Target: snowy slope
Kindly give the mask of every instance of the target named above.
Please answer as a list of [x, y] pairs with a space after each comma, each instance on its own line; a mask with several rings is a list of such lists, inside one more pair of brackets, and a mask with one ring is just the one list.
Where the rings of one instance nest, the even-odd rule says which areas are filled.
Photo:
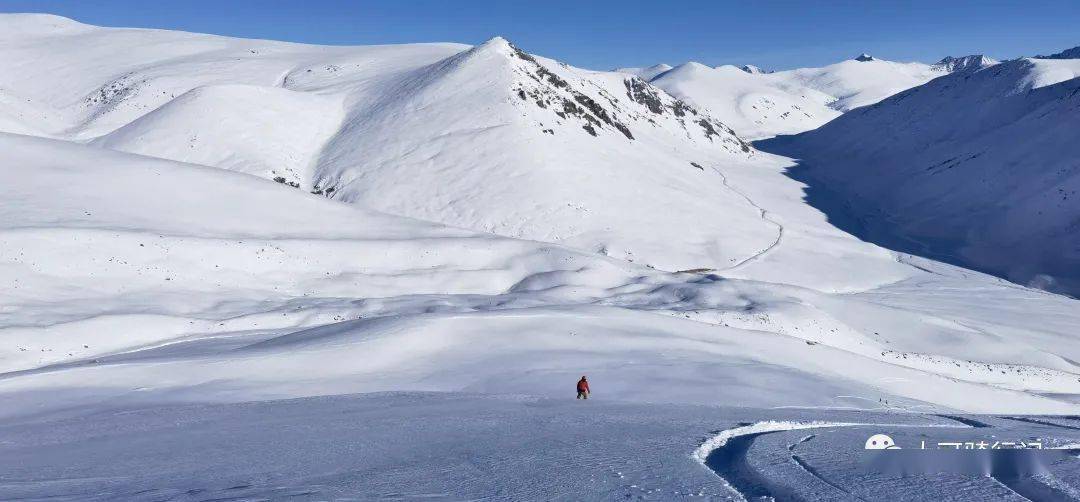
[[270, 182], [222, 170], [131, 155], [63, 142], [2, 134], [4, 173], [20, 182], [4, 184], [2, 244], [5, 320], [4, 369], [19, 369], [196, 333], [232, 329], [233, 324], [274, 328], [333, 321], [333, 317], [294, 312], [289, 303], [308, 296], [351, 299], [410, 294], [490, 294], [504, 291], [534, 273], [588, 268], [586, 262], [618, 272], [621, 263], [528, 242], [505, 239], [377, 213], [331, 201]]
[[[561, 382], [584, 372], [604, 381], [608, 397], [644, 401], [874, 407], [883, 395], [899, 407], [1068, 413], [1076, 406], [1054, 396], [1080, 393], [1074, 363], [1080, 356], [1067, 340], [1078, 313], [1069, 301], [924, 262], [914, 267], [884, 256], [908, 277], [861, 293], [825, 293], [802, 287], [689, 273], [670, 274], [631, 263], [536, 242], [503, 238], [375, 213], [245, 175], [52, 140], [6, 135], [0, 138], [0, 169], [7, 171], [0, 237], [0, 283], [4, 284], [0, 391], [11, 404], [4, 413], [54, 409], [106, 401], [114, 403], [232, 401], [390, 390], [428, 390], [561, 395]], [[804, 240], [823, 248], [801, 262], [803, 268], [823, 268], [841, 249], [826, 234], [791, 234], [794, 256]], [[869, 256], [845, 261], [844, 277], [890, 273]], [[795, 270], [786, 243], [759, 263]], [[1033, 325], [1022, 314], [1036, 304], [1045, 314]], [[795, 222], [791, 209], [777, 203], [777, 221]], [[888, 291], [916, 284], [899, 304]], [[992, 304], [993, 318], [979, 309]], [[731, 275], [751, 273], [749, 264]], [[944, 291], [957, 292], [947, 303]]]
[[[768, 243], [772, 231], [735, 195], [723, 190], [723, 179], [703, 167], [718, 164], [744, 165], [754, 155], [750, 147], [719, 122], [637, 80], [621, 74], [588, 72], [533, 58], [499, 38], [382, 85], [376, 100], [355, 108], [322, 155], [319, 189], [334, 189], [334, 197], [389, 212], [516, 237], [561, 243], [670, 270], [721, 266], [746, 258]], [[725, 220], [728, 229], [700, 222]], [[731, 239], [734, 228], [742, 229], [744, 238]]]
[[854, 59], [819, 68], [804, 68], [786, 71], [766, 72], [752, 65], [738, 66], [725, 65], [714, 68], [691, 62], [657, 75], [651, 83], [680, 98], [709, 110], [743, 137], [757, 139], [812, 130], [851, 109], [874, 103], [896, 93], [949, 73], [990, 65], [997, 62], [983, 56], [948, 57], [932, 65], [886, 61], [864, 55]]
[[923, 84], [933, 79], [948, 73], [946, 66], [947, 60], [931, 65], [920, 63], [904, 63], [878, 59], [866, 56], [849, 60], [819, 68], [805, 68], [772, 73], [771, 76], [790, 85], [800, 85], [817, 90], [834, 98], [829, 106], [840, 111], [845, 111], [875, 103], [898, 92]]
[[[63, 119], [41, 135], [87, 142], [101, 147], [240, 171], [383, 211], [509, 236], [554, 242], [642, 262], [665, 269], [718, 268], [747, 259], [770, 242], [775, 231], [703, 166], [747, 163], [754, 151], [723, 123], [626, 74], [580, 70], [526, 54], [499, 37], [475, 48], [444, 44], [373, 47], [320, 47], [151, 30], [97, 28], [47, 16], [6, 16], [2, 21], [23, 31], [4, 52], [12, 70], [0, 78], [2, 89], [46, 103]], [[43, 129], [33, 122], [16, 120], [8, 131], [31, 134]], [[724, 220], [724, 227], [700, 223]]]
[[[778, 175], [789, 161], [757, 154], [718, 120], [625, 73], [586, 71], [526, 54], [499, 37], [474, 48], [451, 44], [356, 47], [322, 47], [161, 31], [96, 28], [52, 17], [13, 16], [0, 18], [30, 34], [4, 52], [20, 71], [2, 74], [17, 91], [49, 100], [51, 108], [97, 117], [83, 125], [69, 124], [54, 136], [106, 148], [238, 171], [381, 211], [513, 237], [554, 242], [667, 270], [712, 269], [743, 277], [778, 280], [829, 291], [857, 290], [906, 277], [907, 269], [887, 253], [836, 231], [817, 212], [802, 207], [800, 186]], [[840, 255], [867, 273], [853, 279], [825, 265]], [[108, 48], [137, 46], [115, 56]], [[50, 31], [54, 21], [71, 30]], [[129, 84], [114, 86], [117, 73]]]
[[641, 79], [646, 81], [650, 81], [658, 75], [672, 69], [673, 67], [664, 63], [661, 63], [647, 67], [636, 67], [618, 68], [613, 71], [623, 73], [627, 73], [636, 76]]
[[288, 76], [294, 71], [332, 83], [342, 67], [366, 74], [394, 71], [401, 65], [424, 64], [450, 55], [467, 47], [459, 44], [425, 44], [360, 47], [322, 47], [271, 41], [241, 39], [163, 30], [101, 28], [50, 15], [38, 14], [0, 14], [0, 41], [3, 45], [5, 71], [0, 77], [0, 95], [16, 96], [37, 113], [32, 119], [49, 124], [47, 133], [67, 139], [87, 140], [115, 130], [200, 86], [226, 84], [289, 88]]
[[1080, 172], [1075, 161], [1080, 155], [1074, 132], [1080, 127], [1080, 59], [1022, 59], [950, 75], [902, 93], [873, 106], [853, 111], [820, 129], [775, 144], [776, 149], [801, 158], [811, 167], [810, 174], [841, 194], [864, 220], [869, 237], [993, 272], [1020, 283], [1075, 294], [1080, 289], [1080, 262], [1077, 217], [1080, 213]]
[[317, 163], [320, 149], [336, 130], [343, 116], [343, 109], [339, 98], [272, 87], [237, 85], [209, 85], [195, 88], [113, 132], [91, 142], [102, 147], [233, 170], [271, 179], [277, 178], [300, 185], [311, 186], [312, 167]]
[[693, 61], [679, 66], [654, 78], [651, 83], [680, 98], [700, 106], [715, 114], [743, 137], [754, 139], [782, 134], [790, 134], [812, 129], [838, 116], [839, 112], [828, 106], [834, 98], [816, 90], [802, 85], [793, 85], [775, 78], [775, 74], [751, 73], [730, 65], [712, 68]]

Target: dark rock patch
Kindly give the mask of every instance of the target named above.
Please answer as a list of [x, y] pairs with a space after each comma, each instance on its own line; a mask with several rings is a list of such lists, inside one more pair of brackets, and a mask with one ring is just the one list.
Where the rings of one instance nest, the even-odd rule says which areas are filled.
[[624, 84], [627, 90], [627, 96], [633, 101], [643, 105], [651, 112], [657, 114], [663, 114], [665, 108], [656, 90], [639, 78], [635, 77], [624, 80]]

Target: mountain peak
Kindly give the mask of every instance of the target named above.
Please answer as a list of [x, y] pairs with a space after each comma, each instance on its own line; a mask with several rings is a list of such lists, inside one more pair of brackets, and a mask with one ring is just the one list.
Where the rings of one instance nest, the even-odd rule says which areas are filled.
[[771, 73], [771, 71], [764, 70], [761, 68], [754, 65], [745, 64], [740, 67], [741, 70], [747, 73], [754, 74], [764, 74]]
[[872, 56], [866, 53], [863, 53], [853, 59], [856, 61], [865, 62], [871, 61], [875, 61], [876, 59]]
[[0, 25], [1, 35], [32, 34], [42, 34], [81, 31], [96, 29], [92, 26], [84, 24], [69, 18], [57, 15], [40, 13], [12, 13], [0, 15]]
[[482, 43], [467, 49], [445, 60], [442, 64], [447, 68], [451, 68], [460, 67], [468, 62], [483, 61], [510, 61], [518, 51], [514, 45], [504, 38], [500, 36], [495, 36]]
[[979, 54], [957, 57], [947, 56], [933, 65], [931, 69], [942, 71], [951, 72], [975, 70], [998, 63], [993, 59]]
[[672, 69], [673, 67], [664, 63], [660, 63], [647, 67], [629, 67], [617, 68], [613, 71], [635, 75], [645, 81], [650, 81], [660, 75]]
[[678, 66], [673, 69], [673, 71], [692, 71], [709, 70], [713, 70], [714, 68], [698, 62], [693, 61], [689, 61]]
[[508, 40], [501, 36], [495, 36], [480, 44], [474, 47], [473, 51], [477, 52], [494, 51], [509, 54], [513, 51], [512, 45]]
[[73, 19], [59, 15], [44, 13], [11, 13], [3, 15], [2, 19], [15, 24], [64, 26], [88, 26]]

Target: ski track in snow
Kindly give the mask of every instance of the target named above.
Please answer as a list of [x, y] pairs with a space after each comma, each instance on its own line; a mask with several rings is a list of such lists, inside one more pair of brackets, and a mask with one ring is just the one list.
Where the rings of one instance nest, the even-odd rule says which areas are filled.
[[1051, 427], [1080, 431], [1080, 427], [1055, 423], [1048, 421], [1025, 417], [1003, 416], [1002, 418], [1009, 420], [1033, 424]]
[[[694, 459], [717, 475], [739, 500], [745, 501], [753, 499], [778, 500], [802, 500], [797, 495], [789, 493], [775, 494], [773, 488], [785, 491], [783, 487], [771, 487], [763, 477], [747, 464], [747, 453], [755, 438], [767, 434], [799, 430], [867, 426], [881, 427], [962, 428], [978, 428], [988, 426], [980, 422], [953, 416], [935, 415], [963, 425], [933, 424], [894, 424], [847, 422], [808, 422], [764, 421], [723, 430], [701, 444], [691, 455]], [[787, 450], [794, 464], [809, 475], [855, 499], [865, 500], [825, 478], [815, 469], [794, 453], [796, 447], [815, 438], [817, 434], [811, 434], [788, 446]], [[1035, 488], [1029, 487], [1026, 480], [1001, 479], [997, 482], [1018, 493], [1007, 482], [1017, 486], [1021, 491], [1043, 493], [1043, 488], [1059, 492], [1048, 484], [1041, 483]], [[722, 460], [715, 455], [730, 445], [736, 450]], [[725, 479], [724, 472], [733, 479]], [[1033, 500], [1040, 501], [1045, 499], [1038, 498]]]
[[[709, 460], [715, 453], [721, 450], [731, 442], [744, 438], [749, 438], [747, 442], [738, 444], [740, 451], [734, 453], [735, 458], [729, 459], [730, 468], [736, 471], [740, 470], [747, 471], [746, 465], [741, 467], [734, 464], [745, 464], [745, 455], [753, 438], [763, 434], [805, 429], [835, 427], [848, 427], [868, 424], [840, 422], [799, 422], [767, 421], [741, 426], [721, 431], [713, 437], [707, 440], [694, 451], [692, 455], [696, 460], [719, 476], [738, 498], [744, 501], [748, 500], [743, 490], [739, 490], [738, 485], [742, 482], [732, 479], [725, 479], [720, 471], [727, 470], [716, 465], [717, 460]], [[769, 488], [760, 482], [755, 482], [756, 488], [767, 492]]]
[[810, 434], [800, 439], [798, 442], [788, 445], [788, 451], [794, 451], [795, 448], [802, 444], [810, 441], [816, 437], [816, 434]]
[[795, 463], [800, 468], [809, 475], [845, 494], [858, 500], [864, 501], [865, 499], [852, 493], [842, 486], [827, 479], [816, 469], [803, 459], [799, 455], [795, 453], [795, 449], [800, 445], [808, 442], [815, 438], [817, 434], [811, 434], [802, 438], [798, 441], [789, 445], [787, 449], [790, 454], [791, 461]]
[[736, 264], [722, 269], [726, 271], [737, 269], [749, 263], [759, 260], [779, 246], [782, 240], [784, 232], [783, 225], [769, 217], [768, 211], [759, 205], [743, 192], [730, 184], [726, 175], [715, 166], [711, 166], [713, 170], [721, 177], [722, 183], [726, 188], [743, 198], [749, 204], [757, 210], [761, 219], [771, 224], [777, 228], [777, 236], [773, 243]]
[[843, 493], [848, 496], [861, 501], [865, 501], [865, 499], [853, 493], [839, 485], [827, 479], [808, 463], [805, 461], [798, 455], [791, 455], [791, 460], [805, 472], [809, 475], [817, 479], [823, 483]]
[[944, 414], [934, 414], [936, 416], [950, 420], [969, 426], [973, 428], [987, 428], [991, 426], [983, 422], [969, 418], [960, 416]]

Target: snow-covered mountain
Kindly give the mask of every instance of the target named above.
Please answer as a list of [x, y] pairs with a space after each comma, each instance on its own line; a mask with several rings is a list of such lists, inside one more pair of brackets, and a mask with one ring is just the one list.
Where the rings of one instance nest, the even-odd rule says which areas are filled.
[[738, 68], [748, 73], [754, 74], [773, 73], [770, 71], [766, 71], [759, 67], [752, 65], [746, 64], [748, 65], [743, 65]]
[[[516, 237], [554, 242], [640, 261], [668, 270], [714, 266], [747, 257], [753, 249], [728, 246], [716, 229], [699, 225], [700, 220], [729, 216], [738, 199], [708, 197], [722, 187], [722, 178], [699, 166], [744, 163], [753, 155], [752, 149], [723, 123], [665, 94], [641, 80], [618, 73], [587, 72], [528, 55], [499, 38], [384, 84], [377, 96], [366, 94], [322, 153], [317, 190], [334, 190], [333, 197], [394, 213]], [[734, 218], [752, 234], [761, 231], [760, 220], [751, 212]], [[687, 252], [671, 253], [658, 243], [683, 240]], [[704, 254], [691, 242], [718, 241], [714, 254]], [[652, 194], [646, 201], [636, 195], [647, 189]]]
[[743, 137], [757, 139], [802, 132], [816, 128], [849, 110], [877, 102], [886, 97], [949, 73], [995, 64], [994, 60], [982, 56], [948, 57], [934, 64], [891, 62], [864, 54], [854, 59], [823, 67], [768, 72], [747, 64], [739, 68], [729, 65], [712, 68], [696, 63], [688, 63], [656, 76], [651, 82], [674, 96], [707, 109]]
[[634, 67], [618, 68], [613, 71], [623, 73], [627, 73], [636, 76], [645, 81], [650, 81], [658, 75], [672, 69], [673, 67], [664, 63], [660, 63], [647, 67]]
[[974, 71], [999, 62], [983, 55], [968, 55], [970, 56], [957, 57], [947, 56], [930, 67], [934, 70], [950, 73], [960, 71]]
[[988, 270], [1017, 282], [1075, 294], [1080, 293], [1080, 165], [1080, 147], [1075, 133], [1080, 127], [1080, 59], [1020, 59], [961, 71], [909, 90], [868, 107], [852, 111], [821, 128], [777, 143], [779, 150], [804, 159], [811, 168], [808, 174], [820, 179], [847, 200], [875, 238], [898, 243], [895, 233], [910, 241], [904, 248], [919, 247], [962, 264]]
[[[307, 46], [150, 30], [102, 29], [51, 17], [11, 16], [4, 22], [23, 26], [19, 42], [5, 52], [15, 70], [0, 77], [4, 91], [42, 104], [34, 117], [56, 119], [47, 128], [27, 118], [7, 130], [81, 141], [112, 149], [240, 171], [387, 212], [517, 237], [556, 242], [638, 260], [666, 269], [713, 268], [745, 259], [771, 231], [752, 211], [730, 209], [744, 204], [736, 197], [708, 197], [722, 190], [722, 179], [701, 166], [744, 162], [754, 151], [720, 121], [629, 75], [581, 70], [526, 54], [499, 37], [474, 48], [445, 44], [350, 48]], [[745, 242], [733, 242], [699, 221], [723, 218], [746, 231]], [[113, 57], [115, 47], [136, 47]], [[635, 196], [646, 189], [653, 194], [648, 200]], [[704, 248], [694, 243], [716, 242]]]
[[921, 63], [907, 63], [884, 60], [864, 54], [856, 58], [820, 68], [805, 68], [773, 73], [773, 77], [791, 84], [802, 85], [819, 91], [835, 98], [830, 104], [831, 108], [841, 111], [845, 111], [875, 103], [898, 92], [920, 85], [948, 73], [948, 69], [935, 65], [928, 65]]
[[709, 110], [745, 138], [755, 139], [780, 134], [790, 134], [812, 129], [841, 114], [828, 106], [834, 98], [814, 89], [775, 78], [775, 74], [749, 73], [738, 67], [727, 65], [714, 68], [691, 61], [659, 75], [652, 80], [652, 84], [685, 101]]

